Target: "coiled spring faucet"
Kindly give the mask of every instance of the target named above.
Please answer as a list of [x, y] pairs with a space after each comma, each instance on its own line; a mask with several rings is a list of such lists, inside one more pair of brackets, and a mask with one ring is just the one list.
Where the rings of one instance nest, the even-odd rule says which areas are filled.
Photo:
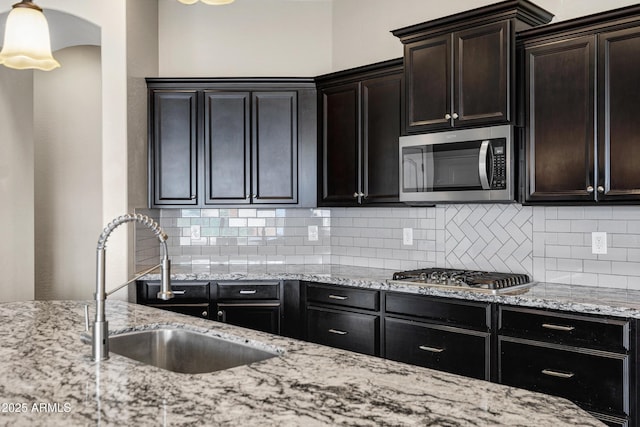
[[[126, 286], [141, 276], [161, 266], [161, 288], [157, 295], [158, 299], [167, 300], [173, 298], [170, 282], [170, 262], [166, 242], [167, 236], [157, 222], [145, 215], [139, 214], [125, 214], [115, 219], [108, 224], [99, 237], [97, 247], [96, 282], [95, 298], [96, 302], [96, 311], [92, 334], [92, 358], [96, 361], [108, 359], [109, 355], [108, 336], [108, 324], [105, 313], [105, 304], [107, 296]], [[143, 272], [117, 288], [107, 293], [105, 289], [105, 265], [106, 243], [109, 236], [117, 227], [128, 222], [137, 222], [146, 226], [157, 236], [163, 248], [164, 255], [160, 264]]]

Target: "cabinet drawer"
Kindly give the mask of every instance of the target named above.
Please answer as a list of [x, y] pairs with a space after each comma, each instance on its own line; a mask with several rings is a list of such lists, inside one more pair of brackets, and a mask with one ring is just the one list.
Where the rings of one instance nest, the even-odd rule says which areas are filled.
[[307, 287], [307, 300], [319, 303], [351, 307], [369, 310], [379, 310], [379, 291], [375, 290], [351, 288], [350, 287], [328, 286], [324, 286], [310, 283]]
[[151, 281], [147, 282], [142, 282], [143, 290], [142, 294], [143, 298], [137, 302], [146, 304], [152, 302], [159, 305], [166, 304], [187, 303], [209, 303], [209, 293], [210, 287], [209, 282], [171, 282], [171, 287], [175, 297], [167, 301], [164, 301], [157, 298], [157, 294], [160, 290], [161, 286], [160, 281]]
[[379, 327], [379, 316], [315, 308], [307, 308], [307, 337], [309, 341], [338, 348], [370, 355], [377, 355], [378, 343], [377, 339]]
[[455, 302], [448, 300], [398, 293], [386, 293], [386, 312], [391, 313], [433, 320], [444, 323], [474, 328], [482, 330], [488, 330], [490, 326], [490, 305], [483, 303]]
[[279, 299], [280, 291], [280, 282], [276, 281], [270, 282], [238, 281], [232, 281], [228, 282], [218, 282], [218, 299], [274, 299]]
[[499, 307], [499, 333], [501, 334], [576, 346], [624, 352], [629, 349], [630, 337], [630, 324], [629, 320], [617, 319], [595, 318], [569, 314], [548, 312], [540, 310]]
[[519, 343], [517, 339], [501, 337], [499, 341], [499, 379], [500, 383], [567, 398], [587, 409], [622, 415], [629, 415], [629, 360], [628, 356], [596, 351], [573, 351], [559, 346], [549, 347], [528, 341]]
[[209, 307], [209, 303], [197, 303], [195, 304], [150, 304], [149, 306], [178, 313], [185, 314], [206, 319], [210, 319]]
[[389, 359], [444, 371], [475, 378], [489, 380], [490, 334], [437, 325], [431, 325], [386, 317], [385, 322], [385, 357]]

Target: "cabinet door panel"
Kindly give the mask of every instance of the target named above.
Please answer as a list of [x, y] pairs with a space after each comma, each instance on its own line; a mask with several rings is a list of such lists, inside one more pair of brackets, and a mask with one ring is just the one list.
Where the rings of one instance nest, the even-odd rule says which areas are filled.
[[150, 177], [153, 181], [151, 205], [197, 205], [197, 167], [196, 163], [198, 144], [197, 117], [197, 91], [153, 91], [151, 102], [151, 114], [152, 122], [150, 128], [152, 132], [150, 149], [151, 153]]
[[204, 132], [205, 142], [205, 189], [206, 195], [205, 204], [230, 204], [249, 203], [250, 167], [250, 103], [249, 92], [213, 92], [206, 91], [204, 95], [205, 101], [205, 128]]
[[297, 203], [298, 195], [297, 183], [298, 179], [297, 157], [298, 153], [297, 118], [297, 99], [296, 92], [253, 92], [252, 97], [252, 149], [253, 159], [252, 182], [252, 203]]
[[366, 80], [362, 82], [362, 98], [363, 132], [362, 137], [363, 191], [365, 195], [363, 203], [399, 202], [399, 148], [398, 144], [400, 133], [401, 120], [402, 84], [402, 73], [375, 79]]
[[406, 63], [405, 76], [407, 96], [407, 120], [406, 124], [408, 132], [423, 131], [434, 129], [449, 128], [451, 124], [450, 120], [445, 118], [445, 114], [450, 114], [452, 110], [451, 105], [451, 54], [451, 34], [445, 35], [405, 45], [405, 57]]
[[640, 102], [640, 87], [638, 80], [640, 73], [640, 28], [633, 28], [601, 34], [599, 40], [599, 73], [602, 83], [599, 88], [599, 169], [602, 174], [599, 178], [599, 185], [603, 187], [605, 194], [598, 194], [599, 200], [640, 200], [640, 169], [638, 165], [640, 157], [640, 145], [638, 141], [640, 133]]
[[360, 87], [359, 83], [355, 83], [322, 90], [323, 125], [322, 132], [321, 201], [336, 205], [357, 205], [357, 199], [354, 195], [360, 187], [359, 177], [360, 173], [358, 165], [360, 136]]
[[275, 334], [279, 334], [280, 328], [280, 307], [279, 303], [275, 302], [270, 304], [266, 303], [244, 303], [240, 304], [226, 303], [219, 303], [216, 305], [217, 311], [217, 320], [234, 325]]
[[509, 121], [509, 102], [508, 83], [510, 52], [510, 26], [508, 21], [504, 21], [474, 28], [454, 33], [454, 110], [459, 116], [455, 121], [456, 126], [464, 124], [497, 123]]
[[527, 89], [526, 93], [527, 115], [526, 120], [527, 184], [526, 201], [566, 201], [593, 200], [593, 188], [588, 189], [594, 182], [594, 53], [594, 38], [590, 36], [530, 48], [525, 51]]
[[470, 377], [486, 380], [490, 379], [489, 361], [490, 353], [490, 333], [484, 333], [455, 328], [432, 325], [386, 317], [385, 322], [385, 357], [389, 359], [440, 370]]

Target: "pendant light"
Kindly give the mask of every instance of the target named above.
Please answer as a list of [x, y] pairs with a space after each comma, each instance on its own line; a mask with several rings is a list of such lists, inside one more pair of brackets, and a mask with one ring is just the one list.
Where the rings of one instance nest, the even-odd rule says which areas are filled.
[[180, 2], [184, 4], [188, 4], [189, 5], [197, 3], [199, 1], [208, 5], [224, 5], [232, 3], [232, 2], [236, 0], [177, 0]]
[[23, 0], [19, 3], [14, 4], [6, 20], [4, 44], [0, 53], [0, 63], [10, 68], [21, 69], [38, 69], [46, 72], [61, 66], [52, 56], [48, 23], [40, 7], [28, 0]]

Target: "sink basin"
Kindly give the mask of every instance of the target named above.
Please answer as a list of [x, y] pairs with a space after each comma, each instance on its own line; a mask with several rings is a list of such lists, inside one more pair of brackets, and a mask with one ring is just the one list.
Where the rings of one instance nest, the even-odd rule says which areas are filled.
[[109, 348], [111, 352], [157, 367], [175, 372], [192, 374], [212, 372], [252, 363], [278, 356], [277, 353], [267, 351], [245, 344], [226, 340], [183, 329], [165, 328], [130, 332], [109, 336]]

